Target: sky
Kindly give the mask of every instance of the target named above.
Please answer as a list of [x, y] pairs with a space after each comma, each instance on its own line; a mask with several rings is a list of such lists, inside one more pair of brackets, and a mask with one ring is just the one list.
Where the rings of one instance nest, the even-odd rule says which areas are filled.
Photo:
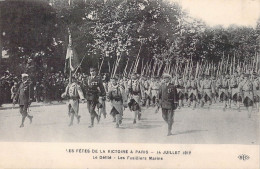
[[231, 25], [231, 24], [235, 24], [241, 26], [246, 26], [255, 27], [256, 25], [257, 20], [260, 16], [260, 0], [169, 0], [172, 1], [177, 1], [183, 8], [186, 11], [190, 14], [190, 16], [201, 19], [205, 22], [210, 26], [223, 25], [221, 26], [227, 27]]

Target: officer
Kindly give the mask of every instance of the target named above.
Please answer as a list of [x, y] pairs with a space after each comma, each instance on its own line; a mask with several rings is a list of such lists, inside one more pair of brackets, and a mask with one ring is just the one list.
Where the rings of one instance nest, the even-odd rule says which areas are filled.
[[127, 98], [124, 87], [123, 86], [119, 84], [118, 80], [118, 76], [116, 76], [111, 78], [111, 86], [107, 94], [107, 98], [111, 103], [112, 108], [110, 114], [112, 115], [116, 122], [116, 128], [119, 128], [119, 125], [122, 124], [122, 119], [124, 107], [127, 107]]
[[30, 123], [32, 123], [33, 116], [28, 115], [28, 110], [29, 106], [31, 103], [33, 96], [33, 92], [31, 82], [29, 80], [28, 74], [22, 74], [22, 82], [19, 87], [15, 96], [14, 100], [14, 104], [17, 103], [18, 103], [20, 108], [20, 112], [22, 116], [22, 122], [20, 126], [20, 128], [24, 127], [24, 122], [26, 117], [30, 119]]
[[101, 80], [98, 76], [97, 78], [97, 70], [94, 68], [90, 68], [90, 76], [87, 83], [86, 92], [86, 97], [88, 110], [91, 116], [91, 123], [89, 127], [90, 128], [94, 127], [94, 119], [97, 118], [98, 123], [100, 119], [100, 118], [96, 112], [95, 109], [97, 105], [98, 109], [102, 108], [102, 103], [106, 95], [106, 93], [103, 85], [102, 78]]
[[69, 107], [69, 114], [71, 118], [69, 126], [72, 126], [73, 124], [74, 117], [75, 115], [79, 124], [81, 115], [77, 115], [79, 114], [79, 99], [84, 100], [84, 95], [80, 86], [77, 81], [75, 77], [72, 77], [71, 79], [71, 83], [69, 83], [65, 90], [65, 92], [66, 93], [62, 94], [62, 98], [65, 98], [67, 96], [69, 99], [68, 105]]
[[159, 89], [159, 102], [160, 106], [162, 109], [162, 116], [165, 121], [168, 125], [168, 136], [172, 135], [171, 130], [172, 132], [172, 127], [174, 120], [174, 112], [176, 109], [178, 105], [178, 95], [176, 87], [175, 88], [174, 84], [170, 83], [171, 79], [171, 76], [172, 75], [164, 73], [163, 76], [164, 84], [163, 82]]

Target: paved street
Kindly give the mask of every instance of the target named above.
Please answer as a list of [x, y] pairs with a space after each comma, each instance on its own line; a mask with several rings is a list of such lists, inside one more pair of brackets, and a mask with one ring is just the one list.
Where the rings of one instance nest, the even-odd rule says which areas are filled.
[[[21, 120], [21, 116], [18, 109], [9, 108], [4, 110], [0, 110], [0, 141], [51, 142], [92, 142], [123, 143], [156, 143], [191, 144], [259, 144], [259, 113], [254, 113], [250, 120], [247, 116], [247, 112], [243, 106], [241, 113], [233, 109], [229, 109], [224, 112], [222, 110], [222, 105], [218, 103], [214, 105], [209, 110], [207, 107], [194, 110], [190, 108], [185, 108], [179, 109], [175, 112], [175, 116], [173, 128], [173, 135], [167, 137], [167, 126], [161, 116], [161, 110], [155, 115], [155, 108], [143, 108], [143, 113], [142, 120], [137, 122], [137, 124], [132, 124], [133, 118], [133, 113], [126, 109], [124, 113], [124, 117], [122, 126], [118, 130], [115, 126], [110, 115], [105, 119], [102, 116], [100, 124], [96, 124], [94, 128], [89, 129], [90, 116], [87, 110], [87, 104], [80, 104], [80, 109], [81, 121], [79, 125], [75, 123], [72, 127], [68, 127], [69, 119], [65, 104], [33, 107], [30, 108], [30, 114], [34, 116], [32, 125], [27, 118], [24, 128], [19, 128]], [[109, 112], [111, 108], [109, 103], [107, 103], [107, 111]]]

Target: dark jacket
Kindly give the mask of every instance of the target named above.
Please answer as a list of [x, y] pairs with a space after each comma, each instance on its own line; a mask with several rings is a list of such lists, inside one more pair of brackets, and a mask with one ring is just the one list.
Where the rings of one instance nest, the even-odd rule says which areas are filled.
[[33, 92], [32, 85], [28, 82], [24, 83], [22, 82], [19, 87], [17, 92], [15, 96], [15, 102], [18, 102], [19, 105], [29, 105], [31, 100], [33, 97]]
[[177, 108], [178, 100], [179, 100], [178, 97], [177, 89], [176, 88], [173, 84], [169, 83], [167, 87], [165, 83], [164, 83], [160, 86], [159, 91], [159, 103], [160, 101], [161, 108], [166, 109], [171, 109], [175, 110]]

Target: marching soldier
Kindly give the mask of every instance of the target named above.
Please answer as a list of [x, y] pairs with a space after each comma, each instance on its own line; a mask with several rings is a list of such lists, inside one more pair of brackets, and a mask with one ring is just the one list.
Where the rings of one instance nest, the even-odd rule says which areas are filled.
[[33, 116], [28, 115], [28, 109], [30, 104], [31, 104], [33, 96], [33, 92], [31, 84], [30, 80], [29, 82], [28, 74], [22, 74], [22, 82], [19, 87], [14, 99], [14, 104], [18, 102], [20, 108], [20, 112], [22, 116], [22, 122], [20, 126], [20, 128], [24, 127], [25, 117], [29, 118], [31, 124], [32, 122]]
[[254, 73], [253, 76], [253, 86], [254, 98], [254, 102], [256, 106], [256, 111], [259, 112], [259, 108], [260, 94], [260, 81], [259, 81], [257, 73]]
[[231, 99], [233, 100], [234, 104], [238, 106], [239, 109], [239, 107], [237, 103], [239, 99], [239, 91], [238, 86], [238, 82], [237, 78], [238, 80], [236, 73], [234, 73], [230, 81], [230, 85], [229, 88], [230, 86]]
[[149, 82], [147, 78], [148, 77], [143, 77], [142, 86], [144, 93], [144, 105], [148, 107], [147, 108], [149, 107], [151, 101], [149, 88], [150, 86]]
[[140, 82], [137, 77], [137, 75], [138, 74], [134, 73], [128, 84], [129, 101], [128, 106], [131, 111], [134, 111], [134, 119], [133, 124], [137, 123], [136, 122], [137, 116], [139, 121], [141, 118], [141, 108], [140, 103], [141, 105], [142, 92], [142, 88]]
[[224, 104], [223, 111], [225, 111], [226, 110], [229, 99], [229, 83], [228, 78], [229, 78], [227, 74], [226, 76], [224, 75], [222, 79], [218, 85], [219, 89], [219, 98], [221, 101], [222, 102], [223, 100]]
[[210, 74], [209, 76], [207, 73], [206, 78], [202, 83], [201, 86], [202, 94], [201, 107], [203, 107], [206, 102], [209, 101], [209, 107], [207, 108], [210, 108], [210, 106], [212, 103], [212, 81], [210, 79]]
[[122, 119], [124, 107], [127, 107], [127, 98], [124, 87], [118, 83], [118, 78], [116, 75], [115, 77], [111, 79], [111, 88], [110, 86], [107, 96], [109, 102], [110, 100], [112, 107], [112, 109], [110, 114], [116, 119], [116, 128], [119, 128], [119, 125], [122, 124]]
[[70, 117], [71, 117], [69, 126], [72, 126], [73, 124], [74, 116], [76, 116], [78, 124], [80, 122], [80, 118], [81, 116], [79, 114], [79, 99], [84, 100], [84, 95], [80, 86], [77, 81], [75, 77], [72, 77], [71, 79], [71, 83], [69, 84], [68, 85], [65, 90], [65, 93], [62, 94], [62, 98], [68, 97], [69, 99], [68, 105], [69, 111], [69, 113]]
[[179, 101], [179, 109], [184, 106], [183, 99], [184, 101], [185, 93], [185, 89], [184, 82], [181, 76], [180, 75], [176, 81], [175, 80], [175, 85], [177, 89]]
[[162, 109], [162, 116], [165, 121], [168, 125], [168, 136], [172, 135], [171, 130], [172, 132], [172, 127], [174, 120], [174, 112], [176, 109], [178, 105], [178, 95], [176, 87], [171, 82], [170, 84], [171, 76], [170, 74], [163, 74], [164, 83], [160, 86], [159, 93], [159, 102]]
[[248, 112], [248, 117], [251, 118], [251, 116], [253, 108], [254, 95], [253, 92], [253, 84], [250, 80], [250, 74], [245, 74], [244, 77], [245, 77], [244, 81], [239, 84], [239, 88], [242, 95], [242, 99], [243, 99], [242, 101]]
[[97, 118], [98, 123], [100, 119], [100, 117], [96, 112], [95, 109], [97, 105], [98, 109], [102, 108], [102, 103], [106, 94], [103, 84], [101, 79], [97, 77], [97, 73], [95, 68], [91, 68], [90, 71], [91, 76], [89, 77], [87, 85], [86, 96], [88, 110], [91, 116], [91, 123], [89, 127], [90, 128], [94, 127], [94, 119]]
[[155, 77], [156, 78], [152, 78], [151, 81], [151, 83], [149, 89], [150, 92], [148, 93], [151, 93], [151, 97], [152, 105], [157, 107], [156, 110], [155, 114], [156, 113], [157, 113], [159, 109], [158, 98], [158, 94], [160, 86], [159, 79]]
[[191, 78], [187, 81], [186, 88], [188, 92], [188, 102], [189, 102], [188, 104], [190, 105], [192, 101], [193, 105], [193, 110], [194, 110], [196, 106], [196, 102], [198, 98], [198, 90], [197, 81], [195, 80], [193, 75], [191, 75]]

